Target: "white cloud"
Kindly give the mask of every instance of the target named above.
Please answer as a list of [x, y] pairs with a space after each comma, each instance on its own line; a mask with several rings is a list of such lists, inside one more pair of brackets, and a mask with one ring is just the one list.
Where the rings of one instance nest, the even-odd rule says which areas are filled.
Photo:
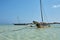
[[59, 8], [60, 6], [60, 5], [53, 5], [53, 8]]

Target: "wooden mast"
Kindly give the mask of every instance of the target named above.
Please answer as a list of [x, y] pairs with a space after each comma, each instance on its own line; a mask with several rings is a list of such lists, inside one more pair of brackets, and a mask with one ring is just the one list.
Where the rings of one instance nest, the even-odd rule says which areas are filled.
[[40, 6], [41, 18], [42, 24], [44, 20], [43, 21], [43, 16], [42, 5], [42, 0], [40, 0]]

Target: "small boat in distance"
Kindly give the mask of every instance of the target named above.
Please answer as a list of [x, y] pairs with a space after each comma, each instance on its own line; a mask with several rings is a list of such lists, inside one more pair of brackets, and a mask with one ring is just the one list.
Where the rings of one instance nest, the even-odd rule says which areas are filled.
[[24, 24], [20, 23], [15, 24], [13, 25], [29, 25], [24, 23], [22, 23]]
[[13, 25], [28, 25], [33, 23], [16, 23]]
[[28, 25], [28, 23], [20, 23], [19, 17], [17, 15], [17, 22], [19, 23], [14, 23], [14, 25]]

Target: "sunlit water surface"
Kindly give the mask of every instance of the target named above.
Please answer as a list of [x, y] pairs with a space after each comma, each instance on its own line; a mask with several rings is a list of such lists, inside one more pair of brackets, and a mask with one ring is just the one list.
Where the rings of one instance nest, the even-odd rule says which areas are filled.
[[18, 25], [20, 26], [14, 25], [0, 25], [0, 40], [60, 40], [60, 24], [54, 24], [53, 26], [52, 24], [50, 28], [36, 28], [36, 26], [32, 27], [31, 27], [28, 25]]

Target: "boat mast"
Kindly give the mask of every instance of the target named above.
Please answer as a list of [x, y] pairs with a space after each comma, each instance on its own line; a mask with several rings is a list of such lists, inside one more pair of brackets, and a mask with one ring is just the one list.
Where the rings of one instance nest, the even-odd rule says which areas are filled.
[[44, 20], [43, 21], [43, 16], [42, 5], [42, 0], [40, 0], [40, 5], [41, 17], [42, 23]]
[[18, 24], [20, 22], [19, 19], [18, 15], [17, 18]]

